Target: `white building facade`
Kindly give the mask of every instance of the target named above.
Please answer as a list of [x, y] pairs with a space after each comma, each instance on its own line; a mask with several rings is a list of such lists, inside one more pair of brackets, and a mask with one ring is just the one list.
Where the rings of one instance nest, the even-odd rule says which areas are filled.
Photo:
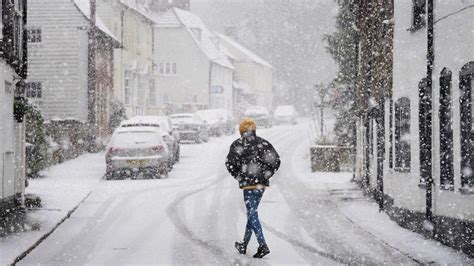
[[[251, 92], [254, 103], [248, 103], [266, 107], [269, 111], [273, 109], [273, 75], [274, 70], [273, 66], [248, 49], [229, 37], [221, 34], [216, 34], [219, 47], [225, 51], [235, 67], [234, 78], [235, 90], [243, 89], [247, 93]], [[238, 106], [244, 103], [236, 103], [237, 107]], [[241, 98], [237, 94], [236, 98]]]
[[24, 112], [24, 80], [27, 74], [26, 69], [26, 37], [23, 33], [26, 28], [26, 0], [15, 0], [6, 5], [0, 3], [0, 10], [3, 16], [3, 20], [0, 23], [2, 30], [0, 34], [1, 50], [0, 67], [0, 140], [0, 183], [0, 219], [4, 216], [12, 212], [14, 208], [18, 207], [18, 203], [24, 203], [25, 181], [25, 134], [23, 118]]
[[216, 46], [212, 40], [212, 35], [199, 18], [190, 12], [176, 8], [172, 8], [164, 12], [154, 14], [155, 27], [154, 31], [156, 74], [155, 85], [157, 92], [158, 105], [166, 112], [189, 111], [211, 108], [224, 108], [232, 111], [232, 84], [234, 67], [224, 54]]
[[[394, 1], [393, 79], [392, 96], [385, 102], [385, 133], [382, 186], [385, 204], [391, 206], [389, 213], [399, 222], [413, 229], [423, 231], [423, 220], [429, 208], [432, 213], [435, 238], [446, 244], [462, 250], [468, 254], [474, 254], [472, 246], [472, 229], [474, 225], [474, 137], [473, 103], [474, 99], [474, 1], [450, 1], [434, 0], [434, 62], [431, 93], [426, 91], [427, 61], [428, 50], [426, 18], [428, 1]], [[371, 190], [377, 190], [377, 127], [374, 119], [366, 129], [359, 123], [357, 135], [357, 146], [355, 179], [366, 183]], [[424, 177], [426, 172], [430, 172], [433, 179], [431, 207], [427, 202], [427, 181]], [[432, 147], [424, 149], [426, 140]], [[424, 161], [425, 157], [431, 162], [432, 167]], [[425, 104], [427, 100], [431, 100], [431, 107]], [[431, 113], [431, 127], [429, 122]]]
[[150, 11], [148, 10], [146, 1], [128, 0], [97, 0], [97, 10], [98, 14], [103, 20], [105, 24], [122, 43], [122, 47], [114, 50], [114, 93], [117, 99], [124, 104], [127, 116], [132, 117], [137, 115], [152, 114], [157, 113], [155, 84], [154, 79], [154, 47], [153, 22], [149, 16]]

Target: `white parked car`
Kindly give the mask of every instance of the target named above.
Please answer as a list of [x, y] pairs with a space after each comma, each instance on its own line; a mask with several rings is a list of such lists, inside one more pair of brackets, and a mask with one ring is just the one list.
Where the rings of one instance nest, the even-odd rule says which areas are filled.
[[191, 113], [184, 113], [180, 114], [174, 114], [169, 116], [175, 129], [178, 132], [180, 141], [193, 141], [196, 143], [207, 142], [209, 139], [209, 134], [206, 126], [202, 118], [195, 114]]
[[275, 110], [273, 117], [274, 121], [276, 124], [285, 123], [290, 123], [294, 125], [298, 124], [297, 123], [297, 117], [298, 115], [295, 109], [292, 105], [279, 105]]
[[268, 127], [266, 128], [272, 127], [272, 121], [271, 116], [269, 112], [265, 107], [259, 106], [249, 106], [244, 113], [244, 116], [247, 117], [252, 118], [256, 123], [258, 128], [259, 127]]
[[119, 127], [114, 132], [106, 150], [106, 179], [112, 179], [123, 176], [125, 174], [135, 176], [142, 172], [150, 174], [156, 178], [168, 177], [169, 168], [168, 166], [170, 153], [166, 144], [163, 140], [162, 136], [156, 128], [152, 127]]
[[200, 110], [195, 113], [203, 119], [206, 125], [211, 136], [216, 136], [227, 135], [235, 133], [235, 122], [232, 115], [228, 110], [224, 109], [207, 109], [205, 110]]
[[158, 129], [162, 135], [163, 139], [167, 145], [172, 155], [170, 158], [170, 169], [178, 160], [179, 162], [180, 153], [179, 136], [177, 132], [173, 131], [171, 120], [166, 116], [137, 116], [127, 120], [123, 121], [120, 125], [120, 127], [141, 127], [145, 126], [154, 127]]

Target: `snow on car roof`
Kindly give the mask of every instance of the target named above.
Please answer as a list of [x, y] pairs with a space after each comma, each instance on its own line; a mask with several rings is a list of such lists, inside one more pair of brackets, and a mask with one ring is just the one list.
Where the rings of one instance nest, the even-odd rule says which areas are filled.
[[135, 126], [133, 127], [120, 127], [116, 129], [114, 133], [117, 132], [117, 133], [124, 132], [156, 132], [160, 130], [155, 127], [145, 126]]
[[181, 114], [176, 114], [170, 115], [170, 118], [181, 118], [194, 117], [195, 114], [191, 113], [179, 113]]
[[154, 124], [161, 125], [163, 119], [155, 116], [136, 116], [122, 122], [121, 125], [124, 124], [132, 124], [139, 123], [150, 124]]

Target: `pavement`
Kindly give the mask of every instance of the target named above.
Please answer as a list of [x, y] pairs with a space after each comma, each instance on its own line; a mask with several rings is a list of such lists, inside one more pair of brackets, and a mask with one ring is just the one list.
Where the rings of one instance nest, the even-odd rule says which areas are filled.
[[[42, 197], [44, 208], [27, 214], [41, 227], [0, 238], [0, 264], [10, 264], [21, 254], [26, 255], [17, 264], [53, 264], [57, 265], [84, 264], [247, 264], [257, 265], [278, 264], [370, 264], [474, 264], [472, 259], [434, 241], [398, 226], [383, 213], [379, 213], [377, 205], [365, 198], [350, 179], [351, 173], [310, 173], [308, 123], [303, 122], [295, 126], [284, 125], [256, 131], [259, 135], [272, 142], [282, 158], [281, 170], [272, 178], [270, 187], [266, 190], [259, 208], [259, 214], [271, 253], [261, 261], [251, 258], [257, 247], [255, 239], [250, 242], [247, 255], [238, 255], [232, 244], [242, 238], [246, 219], [242, 193], [236, 182], [226, 171], [224, 161], [230, 144], [238, 135], [211, 139], [210, 143], [182, 145], [182, 157], [167, 179], [127, 180], [106, 181], [102, 179], [105, 169], [103, 154], [88, 154], [49, 169], [44, 179], [31, 181], [30, 192]], [[45, 236], [43, 240], [27, 254], [23, 253]]]

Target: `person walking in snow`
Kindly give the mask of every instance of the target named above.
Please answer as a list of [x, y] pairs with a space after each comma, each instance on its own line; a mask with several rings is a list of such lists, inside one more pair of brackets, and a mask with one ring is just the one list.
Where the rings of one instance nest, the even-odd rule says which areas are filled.
[[247, 222], [243, 242], [235, 242], [235, 247], [240, 254], [246, 254], [246, 250], [253, 232], [255, 233], [259, 246], [256, 253], [252, 256], [255, 258], [262, 258], [270, 252], [265, 240], [259, 219], [257, 210], [260, 202], [265, 190], [269, 185], [269, 180], [279, 168], [280, 164], [280, 159], [278, 154], [272, 145], [266, 140], [256, 135], [256, 124], [251, 118], [247, 118], [241, 121], [239, 128], [241, 137], [233, 142], [226, 159], [226, 166], [230, 174], [239, 182], [239, 186], [243, 191], [244, 201], [247, 211]]

